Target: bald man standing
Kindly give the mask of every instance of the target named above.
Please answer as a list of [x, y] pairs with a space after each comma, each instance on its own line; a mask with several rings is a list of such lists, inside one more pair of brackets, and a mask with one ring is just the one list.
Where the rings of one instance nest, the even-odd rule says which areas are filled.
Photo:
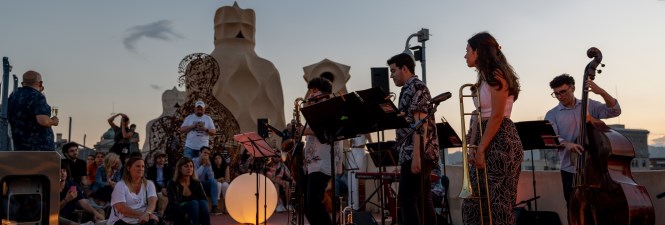
[[50, 117], [51, 113], [51, 108], [48, 104], [43, 94], [44, 88], [41, 74], [34, 71], [28, 71], [23, 74], [21, 86], [9, 96], [8, 103], [8, 119], [11, 127], [14, 150], [21, 151], [55, 151], [54, 136], [52, 126], [58, 126], [59, 120], [56, 116]]

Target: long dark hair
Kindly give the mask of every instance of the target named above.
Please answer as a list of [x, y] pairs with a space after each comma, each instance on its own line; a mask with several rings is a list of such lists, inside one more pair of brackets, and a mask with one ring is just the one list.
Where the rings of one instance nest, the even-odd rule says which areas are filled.
[[[180, 181], [179, 179], [183, 176], [181, 171], [180, 171], [182, 166], [188, 163], [192, 163], [193, 166], [194, 164], [194, 163], [192, 159], [188, 157], [183, 157], [179, 159], [176, 164], [175, 171], [173, 178], [173, 181], [177, 182], [181, 182]], [[193, 180], [198, 181], [198, 179], [195, 171], [190, 178], [190, 180]]]
[[[211, 158], [212, 164], [214, 169], [218, 168], [221, 169], [227, 166], [226, 160], [225, 160], [224, 156], [220, 153], [215, 153]], [[215, 159], [217, 156], [221, 157], [221, 164], [219, 166], [215, 163]]]
[[519, 78], [512, 67], [508, 62], [495, 38], [487, 32], [483, 32], [476, 34], [468, 40], [469, 46], [477, 53], [476, 66], [478, 73], [478, 85], [483, 81], [487, 82], [489, 85], [498, 89], [504, 88], [496, 76], [501, 76], [506, 80], [508, 92], [517, 100], [520, 90]]

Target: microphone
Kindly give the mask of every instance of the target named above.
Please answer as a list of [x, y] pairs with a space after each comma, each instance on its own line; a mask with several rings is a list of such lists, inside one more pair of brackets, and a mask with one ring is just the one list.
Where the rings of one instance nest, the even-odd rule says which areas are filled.
[[447, 100], [452, 97], [452, 94], [450, 92], [447, 92], [440, 94], [431, 99], [432, 100], [427, 101], [427, 104], [439, 104], [439, 103]]
[[322, 94], [320, 95], [319, 95], [312, 97], [309, 98], [304, 101], [305, 103], [307, 102], [311, 102], [318, 101], [322, 99], [327, 98], [331, 95], [327, 94]]

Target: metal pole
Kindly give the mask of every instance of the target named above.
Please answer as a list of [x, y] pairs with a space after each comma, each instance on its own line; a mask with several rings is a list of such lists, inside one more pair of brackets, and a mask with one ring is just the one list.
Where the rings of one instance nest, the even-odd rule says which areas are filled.
[[9, 77], [9, 73], [11, 70], [11, 66], [9, 63], [8, 57], [3, 57], [3, 66], [2, 89], [2, 98], [1, 102], [2, 108], [0, 112], [0, 151], [10, 151], [9, 145], [8, 126], [7, 114], [8, 108], [8, 99]]
[[425, 41], [423, 41], [421, 45], [421, 65], [423, 81], [426, 85], [426, 66]]
[[426, 56], [425, 52], [426, 48], [425, 43], [429, 38], [429, 29], [425, 28], [422, 28], [421, 30], [416, 33], [418, 38], [418, 42], [420, 42], [421, 43], [420, 56], [421, 65], [423, 78], [423, 82], [426, 83]]
[[414, 60], [414, 62], [416, 58], [410, 48], [409, 42], [411, 38], [416, 37], [417, 37], [417, 41], [421, 43], [420, 50], [420, 60], [421, 64], [422, 74], [422, 80], [425, 84], [426, 82], [426, 56], [425, 52], [426, 48], [425, 42], [430, 39], [429, 38], [429, 29], [425, 28], [422, 28], [421, 30], [409, 36], [406, 41], [404, 53], [409, 54]]
[[72, 121], [72, 117], [69, 117], [69, 121], [68, 136], [68, 142], [72, 142], [71, 137], [71, 133]]

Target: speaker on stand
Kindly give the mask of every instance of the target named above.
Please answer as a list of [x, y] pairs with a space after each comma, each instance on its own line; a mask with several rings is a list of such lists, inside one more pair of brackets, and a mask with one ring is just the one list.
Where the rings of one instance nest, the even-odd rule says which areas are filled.
[[383, 90], [385, 94], [386, 94], [390, 93], [389, 82], [389, 71], [387, 67], [373, 67], [375, 68], [371, 68], [371, 76], [372, 88], [378, 87]]

